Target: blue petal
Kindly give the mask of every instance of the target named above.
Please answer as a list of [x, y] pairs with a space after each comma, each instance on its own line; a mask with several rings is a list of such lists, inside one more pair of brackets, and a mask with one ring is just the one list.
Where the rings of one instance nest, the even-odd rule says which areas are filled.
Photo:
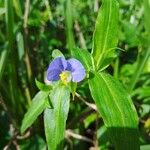
[[55, 59], [50, 63], [48, 70], [51, 70], [55, 69], [63, 71], [66, 69], [67, 65], [67, 60], [66, 62], [65, 58], [61, 57], [59, 57]]
[[47, 79], [50, 81], [58, 81], [60, 78], [60, 76], [59, 76], [61, 72], [60, 70], [54, 69], [53, 70], [49, 70], [47, 73]]
[[66, 62], [65, 58], [61, 57], [57, 57], [59, 58], [54, 59], [50, 64], [47, 71], [47, 79], [50, 81], [56, 81], [60, 79], [59, 74], [67, 68], [67, 60]]
[[80, 62], [81, 61], [76, 60], [78, 59], [71, 58], [73, 59], [69, 59], [67, 62], [67, 70], [71, 72], [72, 76], [72, 81], [74, 82], [78, 82], [82, 81], [85, 77], [86, 73], [85, 74], [85, 70], [83, 66]]

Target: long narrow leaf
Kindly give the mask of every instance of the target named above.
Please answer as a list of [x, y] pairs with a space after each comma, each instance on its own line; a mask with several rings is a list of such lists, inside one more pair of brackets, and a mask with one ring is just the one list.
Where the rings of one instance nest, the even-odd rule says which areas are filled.
[[46, 107], [47, 105], [47, 98], [49, 94], [49, 91], [40, 91], [40, 93], [39, 91], [33, 99], [31, 105], [29, 109], [25, 115], [22, 123], [21, 129], [21, 133], [25, 132], [25, 130], [33, 124], [33, 123], [42, 112]]
[[[93, 45], [92, 54], [96, 63], [96, 66], [101, 69], [102, 68], [109, 64], [114, 56], [114, 52], [113, 48], [117, 46], [116, 45], [118, 40], [117, 32], [118, 28], [118, 19], [119, 13], [118, 4], [116, 0], [102, 0], [102, 5], [99, 11], [96, 23], [95, 31], [93, 37]], [[107, 60], [107, 62], [105, 62], [103, 61]], [[103, 63], [104, 63], [106, 65], [104, 66]]]
[[64, 134], [66, 123], [67, 118], [69, 109], [69, 106], [70, 92], [68, 88], [64, 86], [59, 86], [54, 89], [53, 90], [50, 97], [51, 97], [51, 101], [53, 106], [53, 109], [49, 109], [47, 108], [44, 113], [44, 118], [45, 130], [46, 138], [49, 150], [61, 150], [63, 146]]
[[89, 81], [89, 85], [92, 97], [93, 97], [97, 106], [98, 110], [104, 121], [104, 123], [107, 128], [108, 134], [109, 134], [111, 139], [117, 150], [139, 150], [138, 134], [137, 125], [138, 124], [137, 119], [137, 114], [131, 99], [124, 88], [123, 87], [119, 82], [109, 75], [104, 73], [94, 73]]

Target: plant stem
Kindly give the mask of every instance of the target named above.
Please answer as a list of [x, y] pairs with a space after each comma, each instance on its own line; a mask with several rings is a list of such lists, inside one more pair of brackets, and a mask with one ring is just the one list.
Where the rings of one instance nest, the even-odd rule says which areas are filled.
[[135, 71], [131, 79], [131, 83], [129, 87], [129, 90], [131, 93], [134, 88], [137, 82], [139, 77], [142, 72], [145, 65], [150, 55], [150, 46], [145, 53], [145, 56], [144, 54], [143, 58], [140, 59], [140, 57], [136, 67]]
[[67, 6], [63, 9], [65, 9], [65, 14], [66, 28], [66, 32], [67, 38], [68, 48], [70, 52], [71, 55], [73, 49], [75, 46], [74, 36], [73, 31], [73, 22], [72, 11], [72, 7], [71, 0], [66, 0], [66, 4], [64, 5]]
[[33, 80], [32, 76], [33, 77], [31, 64], [29, 55], [28, 40], [28, 19], [30, 7], [30, 0], [26, 0], [25, 5], [24, 20], [24, 41], [25, 45], [24, 43], [25, 47], [25, 56], [24, 60], [26, 65], [27, 71], [27, 75], [29, 83], [30, 88], [32, 93], [34, 93], [33, 90], [32, 82]]
[[75, 20], [75, 26], [74, 26], [77, 36], [78, 36], [81, 48], [86, 49], [87, 49], [85, 40], [82, 32], [80, 28], [79, 24], [77, 20]]
[[114, 68], [114, 77], [117, 78], [118, 78], [119, 65], [119, 59], [118, 57], [115, 61]]

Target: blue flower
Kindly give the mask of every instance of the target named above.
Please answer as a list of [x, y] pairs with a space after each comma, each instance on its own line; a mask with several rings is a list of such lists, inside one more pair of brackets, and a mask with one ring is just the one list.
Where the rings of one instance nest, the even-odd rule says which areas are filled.
[[63, 57], [59, 57], [55, 59], [50, 63], [50, 64], [47, 71], [47, 79], [50, 81], [56, 81], [60, 80], [65, 84], [66, 84], [71, 81], [75, 82], [79, 82], [83, 80], [84, 79], [86, 74], [85, 71], [85, 70], [83, 66], [77, 59], [72, 58], [68, 60], [67, 60]]

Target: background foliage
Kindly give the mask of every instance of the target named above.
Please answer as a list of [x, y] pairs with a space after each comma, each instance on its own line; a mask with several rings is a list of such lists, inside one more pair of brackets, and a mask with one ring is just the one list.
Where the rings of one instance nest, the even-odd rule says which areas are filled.
[[[42, 82], [46, 82], [45, 77], [45, 72], [49, 63], [52, 59], [52, 50], [59, 49], [66, 57], [70, 57], [70, 54], [77, 55], [72, 51], [73, 47], [78, 47], [92, 51], [92, 39], [94, 30], [99, 7], [101, 6], [102, 0], [24, 0], [0, 0], [0, 88], [0, 149], [28, 149], [37, 150], [46, 149], [46, 141], [44, 131], [43, 117], [40, 115], [32, 127], [28, 129], [24, 135], [20, 134], [21, 123], [25, 113], [31, 104], [31, 100], [38, 91], [35, 81], [35, 78]], [[144, 150], [149, 149], [150, 137], [150, 56], [150, 0], [118, 0], [119, 4], [119, 26], [118, 45], [115, 51], [115, 58], [106, 70], [117, 79], [121, 81], [131, 96], [139, 117], [138, 123], [141, 149]], [[113, 149], [112, 143], [108, 140], [105, 126], [101, 117], [95, 109], [95, 105], [87, 87], [87, 81], [78, 85], [77, 91], [73, 102], [71, 99], [69, 114], [67, 121], [67, 129], [65, 135], [65, 149], [89, 149], [89, 148]], [[47, 105], [44, 101], [40, 102], [35, 112], [42, 112]], [[91, 64], [89, 54], [83, 54], [84, 58], [87, 58], [86, 67], [88, 71]], [[37, 93], [46, 99], [47, 91]], [[97, 59], [97, 54], [92, 53], [96, 61]], [[103, 61], [101, 61], [101, 69], [103, 69]], [[44, 113], [45, 116], [49, 110], [46, 110]], [[102, 79], [98, 77], [101, 83], [103, 83]], [[102, 74], [101, 77], [109, 78]], [[113, 17], [115, 19], [117, 15], [115, 13]], [[101, 31], [105, 35], [105, 31]], [[114, 36], [114, 44], [116, 42]], [[26, 121], [29, 127], [28, 120]], [[63, 96], [63, 93], [59, 93]], [[114, 28], [118, 25], [116, 24]], [[24, 130], [22, 126], [22, 131]]]

